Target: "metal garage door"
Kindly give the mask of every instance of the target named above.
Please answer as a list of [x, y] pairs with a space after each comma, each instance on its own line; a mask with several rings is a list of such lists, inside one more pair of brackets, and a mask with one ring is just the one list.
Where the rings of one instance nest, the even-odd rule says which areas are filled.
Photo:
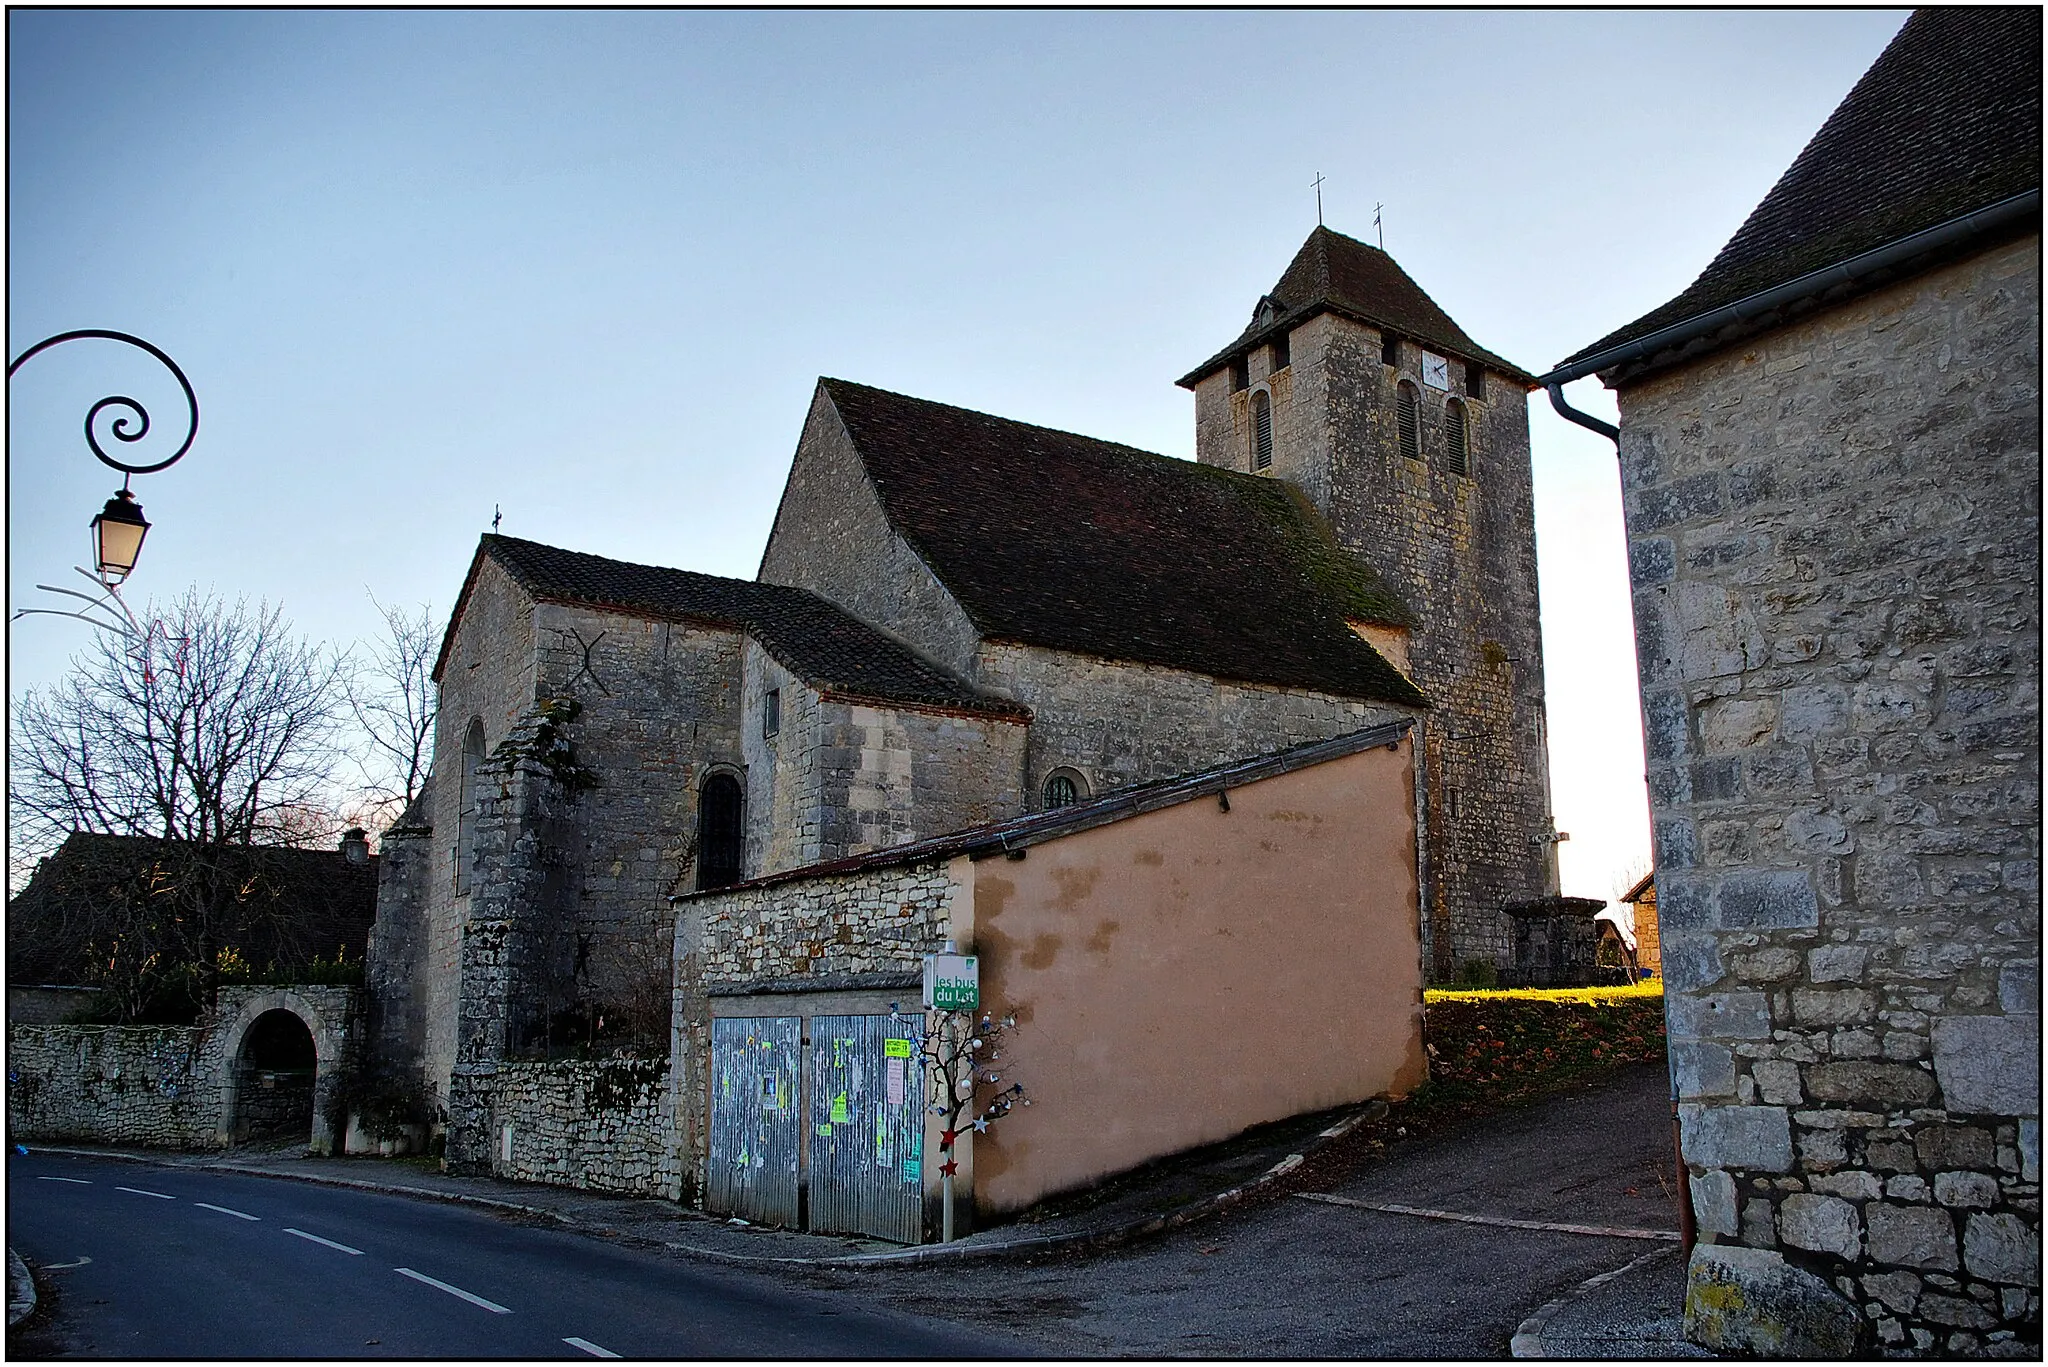
[[919, 1243], [922, 1236], [924, 1081], [914, 1041], [918, 1020], [873, 1016], [817, 1016], [811, 1021], [809, 1124], [809, 1228], [816, 1232], [860, 1233], [904, 1243]]
[[798, 1157], [801, 1108], [798, 1066], [802, 1022], [796, 1017], [772, 1018], [718, 1018], [712, 1022], [712, 1099], [707, 1204], [712, 1211], [790, 1228], [798, 1227]]

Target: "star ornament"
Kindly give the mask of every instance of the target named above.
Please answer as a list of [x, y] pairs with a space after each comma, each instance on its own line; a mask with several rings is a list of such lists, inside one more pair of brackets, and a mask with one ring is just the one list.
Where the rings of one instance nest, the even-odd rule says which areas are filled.
[[989, 1127], [989, 1120], [984, 1118], [973, 1121], [973, 1128], [976, 1133], [986, 1133]]
[[947, 1129], [942, 1132], [940, 1144], [943, 1149], [950, 1149], [957, 1138], [958, 1131]]
[[951, 1176], [957, 1173], [958, 1166], [957, 1161], [949, 1160], [940, 1166], [940, 1171], [942, 1175]]

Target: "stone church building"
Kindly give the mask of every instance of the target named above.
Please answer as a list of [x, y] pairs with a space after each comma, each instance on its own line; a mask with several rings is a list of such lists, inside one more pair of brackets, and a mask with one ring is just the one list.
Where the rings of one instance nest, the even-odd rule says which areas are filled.
[[1237, 337], [1179, 381], [1194, 393], [1198, 460], [1177, 459], [835, 379], [819, 381], [756, 580], [731, 580], [487, 534], [476, 549], [435, 669], [441, 701], [432, 782], [383, 843], [383, 882], [371, 952], [374, 1052], [389, 1066], [420, 1073], [455, 1115], [469, 1069], [565, 1039], [668, 1035], [673, 897], [900, 846], [1399, 722], [1413, 725], [1419, 939], [1427, 977], [1506, 961], [1512, 937], [1502, 907], [1555, 893], [1524, 372], [1473, 342], [1385, 253], [1319, 226]]

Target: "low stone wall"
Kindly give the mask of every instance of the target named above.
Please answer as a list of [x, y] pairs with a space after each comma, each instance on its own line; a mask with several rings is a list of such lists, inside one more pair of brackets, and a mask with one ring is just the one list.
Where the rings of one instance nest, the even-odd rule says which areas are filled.
[[8, 1117], [11, 1137], [20, 1141], [70, 1140], [174, 1148], [214, 1147], [221, 1105], [218, 1057], [207, 1048], [209, 1032], [199, 1027], [14, 1025], [9, 1028]]
[[822, 985], [846, 986], [837, 979], [877, 973], [919, 972], [925, 954], [936, 951], [943, 940], [951, 882], [947, 864], [942, 862], [877, 868], [750, 887], [693, 899], [686, 907], [681, 949], [693, 958], [689, 970], [704, 984], [815, 979]]
[[679, 1199], [681, 1162], [673, 1124], [673, 1103], [667, 1058], [634, 1058], [501, 1064], [489, 1078], [487, 1108], [491, 1174], [503, 1179]]

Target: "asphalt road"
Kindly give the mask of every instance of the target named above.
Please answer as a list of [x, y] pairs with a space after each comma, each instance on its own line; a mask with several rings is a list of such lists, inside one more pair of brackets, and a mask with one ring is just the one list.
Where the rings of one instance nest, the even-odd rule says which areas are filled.
[[[1029, 1339], [1039, 1355], [1264, 1358], [1499, 1358], [1524, 1317], [1581, 1282], [1674, 1243], [1622, 1235], [1537, 1230], [1509, 1222], [1553, 1222], [1595, 1230], [1672, 1230], [1670, 1125], [1666, 1071], [1655, 1065], [1629, 1069], [1610, 1082], [1481, 1119], [1462, 1131], [1406, 1146], [1317, 1192], [1364, 1206], [1286, 1196], [1188, 1226], [1163, 1237], [1099, 1254], [1044, 1257], [1027, 1264], [967, 1266], [947, 1279], [905, 1270], [808, 1273], [814, 1287], [861, 1291], [925, 1313]], [[1363, 1208], [1390, 1204], [1479, 1218], [1481, 1224]]]
[[54, 1320], [13, 1350], [67, 1357], [174, 1358], [581, 1358], [600, 1357], [945, 1358], [1012, 1357], [1032, 1349], [1009, 1337], [870, 1304], [861, 1292], [824, 1293], [756, 1273], [690, 1262], [453, 1205], [226, 1174], [31, 1153], [8, 1162], [8, 1241], [56, 1288]]

